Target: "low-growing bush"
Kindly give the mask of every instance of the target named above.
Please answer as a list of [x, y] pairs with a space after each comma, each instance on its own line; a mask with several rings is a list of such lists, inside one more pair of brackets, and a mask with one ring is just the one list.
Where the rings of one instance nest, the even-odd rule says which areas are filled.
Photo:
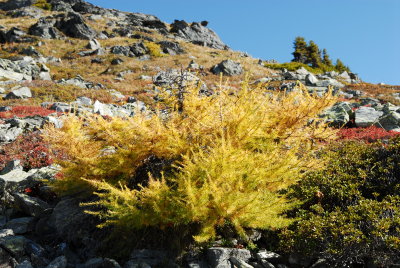
[[35, 168], [39, 168], [47, 166], [52, 164], [52, 159], [49, 151], [48, 144], [43, 141], [43, 139], [38, 132], [31, 133], [19, 136], [14, 142], [8, 144], [2, 145], [0, 155], [0, 170], [4, 168], [8, 161], [19, 159], [24, 170], [29, 170]]
[[106, 221], [100, 226], [111, 225], [117, 230], [136, 229], [148, 227], [161, 229], [176, 226], [197, 225], [199, 230], [194, 237], [199, 242], [210, 240], [216, 236], [216, 228], [230, 225], [240, 235], [245, 237], [244, 228], [265, 228], [285, 226], [290, 222], [280, 214], [294, 205], [278, 192], [293, 184], [310, 169], [319, 167], [321, 163], [313, 154], [319, 145], [316, 141], [334, 138], [335, 131], [327, 128], [316, 115], [336, 100], [329, 94], [320, 99], [300, 90], [296, 93], [269, 95], [261, 88], [251, 89], [245, 83], [242, 89], [235, 92], [218, 89], [211, 97], [199, 94], [199, 88], [188, 88], [163, 94], [161, 108], [150, 114], [137, 113], [134, 118], [68, 117], [62, 129], [48, 128], [46, 138], [55, 150], [62, 150], [68, 155], [68, 161], [59, 161], [64, 177], [53, 185], [60, 194], [85, 191], [89, 194], [98, 189], [99, 201], [91, 204], [104, 208], [99, 212], [90, 211]]
[[164, 54], [163, 53], [161, 47], [159, 44], [153, 42], [145, 41], [145, 45], [148, 50], [149, 50], [149, 54], [153, 57], [162, 57], [166, 55]]
[[46, 10], [50, 10], [52, 9], [52, 5], [51, 4], [46, 1], [48, 0], [37, 0], [36, 3], [33, 4], [33, 6]]
[[391, 131], [387, 131], [384, 129], [374, 126], [370, 126], [372, 127], [362, 128], [343, 128], [339, 130], [338, 135], [339, 139], [352, 140], [361, 140], [367, 142], [375, 142], [375, 141], [388, 139], [397, 136], [399, 136], [400, 134], [399, 132]]
[[361, 142], [349, 141], [334, 146], [324, 155], [330, 159], [325, 169], [308, 174], [305, 179], [292, 188], [291, 195], [302, 201], [302, 205], [291, 215], [297, 218], [293, 225], [282, 233], [281, 238], [282, 248], [286, 251], [292, 251], [299, 252], [308, 256], [321, 257], [328, 259], [334, 267], [346, 267], [352, 263], [359, 263], [364, 264], [372, 262], [383, 267], [388, 267], [397, 261], [400, 253], [400, 139], [396, 138], [386, 145], [381, 143], [367, 144]]
[[53, 111], [55, 110], [49, 110], [49, 109], [37, 106], [13, 106], [10, 111], [0, 112], [0, 118], [6, 119], [16, 117], [23, 118], [25, 117], [38, 115], [41, 116], [47, 116], [55, 112]]

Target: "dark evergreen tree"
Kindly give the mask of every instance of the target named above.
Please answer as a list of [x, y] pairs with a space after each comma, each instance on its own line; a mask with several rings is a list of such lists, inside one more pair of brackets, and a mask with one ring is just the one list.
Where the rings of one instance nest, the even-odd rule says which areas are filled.
[[313, 41], [311, 40], [309, 43], [308, 47], [307, 45], [307, 59], [306, 64], [310, 64], [313, 67], [319, 67], [322, 61], [319, 48], [317, 44]]
[[294, 42], [294, 51], [292, 54], [294, 57], [292, 61], [293, 62], [295, 62], [306, 63], [307, 59], [307, 53], [308, 55], [307, 48], [307, 44], [304, 38], [302, 37], [296, 37], [295, 41]]
[[330, 67], [334, 65], [333, 64], [331, 60], [329, 55], [328, 54], [326, 49], [323, 49], [322, 54], [322, 63]]
[[345, 66], [343, 62], [339, 59], [337, 59], [336, 63], [335, 68], [339, 73], [340, 71], [340, 73], [345, 71], [350, 72], [350, 71], [349, 67]]

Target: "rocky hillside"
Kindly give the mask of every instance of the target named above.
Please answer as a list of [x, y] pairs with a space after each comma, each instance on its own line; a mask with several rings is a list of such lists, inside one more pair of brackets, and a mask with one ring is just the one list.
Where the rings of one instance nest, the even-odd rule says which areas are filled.
[[[266, 92], [296, 90], [296, 83], [302, 83], [310, 93], [322, 96], [331, 88], [340, 101], [320, 115], [335, 127], [358, 128], [379, 127], [386, 133], [400, 132], [400, 91], [400, 86], [366, 84], [355, 73], [312, 73], [303, 68], [292, 70], [267, 68], [272, 61], [256, 59], [245, 53], [231, 50], [208, 25], [207, 21], [189, 23], [181, 20], [169, 24], [152, 15], [125, 12], [98, 7], [82, 0], [1, 0], [0, 5], [0, 172], [0, 267], [36, 268], [43, 267], [54, 268], [77, 267], [85, 268], [104, 267], [233, 267], [326, 267], [323, 260], [315, 260], [297, 256], [283, 257], [276, 253], [265, 251], [251, 252], [240, 247], [240, 241], [234, 241], [235, 248], [224, 248], [221, 241], [201, 254], [194, 250], [176, 260], [176, 256], [165, 250], [148, 250], [147, 246], [138, 241], [139, 249], [133, 251], [128, 259], [122, 259], [118, 262], [99, 253], [105, 247], [101, 243], [107, 230], [96, 230], [97, 219], [85, 213], [79, 205], [83, 200], [74, 196], [58, 198], [42, 180], [52, 180], [59, 175], [57, 167], [53, 165], [47, 148], [39, 133], [46, 124], [62, 127], [62, 118], [69, 113], [91, 113], [109, 117], [132, 117], [139, 111], [152, 111], [159, 92], [167, 89], [180, 88], [190, 85], [197, 85], [202, 93], [210, 95], [220, 86], [234, 92], [240, 89], [243, 81], [248, 81], [252, 86], [265, 88]], [[224, 83], [229, 78], [229, 87]]]

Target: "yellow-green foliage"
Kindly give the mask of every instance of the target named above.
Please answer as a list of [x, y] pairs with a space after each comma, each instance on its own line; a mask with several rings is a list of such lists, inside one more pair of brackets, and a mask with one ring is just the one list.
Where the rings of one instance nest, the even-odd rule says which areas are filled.
[[153, 57], [162, 57], [166, 55], [164, 53], [163, 55], [161, 48], [159, 44], [153, 42], [145, 41], [145, 45], [148, 50], [149, 50], [149, 54]]
[[265, 67], [272, 69], [281, 70], [286, 69], [289, 71], [295, 71], [302, 67], [306, 69], [310, 72], [317, 74], [320, 74], [326, 72], [333, 71], [337, 71], [334, 66], [329, 66], [322, 64], [321, 63], [319, 67], [312, 67], [306, 64], [301, 63], [297, 62], [292, 62], [288, 63], [276, 63], [264, 64]]
[[[241, 90], [233, 93], [218, 89], [212, 96], [199, 95], [197, 88], [186, 88], [183, 105], [177, 94], [166, 95], [164, 106], [170, 107], [168, 113], [138, 114], [131, 118], [115, 118], [111, 120], [100, 117], [68, 117], [62, 129], [48, 128], [46, 138], [56, 150], [62, 150], [69, 158], [57, 161], [63, 169], [64, 178], [53, 185], [60, 193], [98, 190], [100, 200], [94, 204], [107, 208], [104, 213], [95, 213], [105, 219], [104, 225], [126, 228], [139, 228], [150, 226], [162, 228], [174, 225], [198, 224], [202, 229], [195, 237], [197, 241], [206, 241], [214, 237], [216, 228], [228, 223], [233, 226], [239, 234], [244, 235], [243, 227], [274, 228], [287, 225], [289, 221], [279, 215], [292, 205], [278, 191], [296, 182], [304, 172], [321, 164], [314, 157], [317, 140], [325, 140], [333, 136], [333, 131], [316, 119], [318, 113], [336, 101], [331, 95], [320, 98], [308, 95], [303, 88], [294, 93], [270, 95], [260, 88], [250, 89], [246, 82]], [[141, 179], [142, 185], [132, 185], [132, 179], [139, 168], [149, 162], [152, 157], [172, 161], [172, 166], [166, 166], [163, 175], [158, 176], [150, 174]]]
[[52, 8], [51, 4], [46, 1], [48, 0], [37, 0], [35, 4], [33, 4], [33, 6], [46, 10], [51, 10]]

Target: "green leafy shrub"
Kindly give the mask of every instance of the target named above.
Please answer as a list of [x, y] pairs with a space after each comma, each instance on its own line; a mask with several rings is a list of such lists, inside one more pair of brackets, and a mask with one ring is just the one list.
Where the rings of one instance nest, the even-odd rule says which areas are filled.
[[265, 228], [285, 226], [290, 222], [280, 214], [294, 205], [278, 192], [293, 184], [309, 169], [318, 167], [321, 163], [314, 156], [316, 140], [334, 138], [334, 132], [318, 120], [310, 124], [310, 118], [316, 118], [321, 111], [336, 101], [330, 94], [321, 98], [314, 97], [302, 90], [289, 94], [267, 95], [262, 88], [251, 89], [246, 83], [242, 89], [236, 92], [218, 90], [211, 96], [199, 95], [199, 89], [192, 87], [166, 94], [160, 107], [167, 108], [168, 113], [157, 111], [151, 114], [137, 113], [134, 118], [71, 117], [66, 120], [62, 129], [48, 128], [46, 138], [55, 150], [62, 151], [69, 157], [67, 161], [57, 161], [63, 169], [64, 178], [56, 182], [55, 187], [60, 193], [85, 191], [90, 194], [96, 189], [100, 200], [92, 204], [104, 209], [100, 212], [91, 212], [106, 220], [101, 226], [112, 225], [115, 229], [164, 228], [194, 224], [199, 225], [199, 231], [193, 235], [197, 241], [202, 242], [214, 238], [218, 227], [229, 225], [240, 235], [245, 236], [244, 228]]
[[35, 4], [33, 4], [33, 6], [46, 10], [51, 10], [52, 8], [51, 4], [46, 1], [48, 0], [37, 0]]
[[360, 142], [346, 142], [335, 146], [324, 156], [330, 159], [325, 169], [308, 174], [305, 179], [292, 188], [291, 195], [304, 203], [295, 213], [297, 220], [292, 226], [284, 231], [281, 237], [282, 247], [286, 250], [300, 252], [304, 254], [327, 258], [334, 264], [340, 267], [359, 262], [364, 263], [372, 261], [379, 265], [387, 267], [395, 262], [400, 253], [400, 139], [395, 139], [388, 145], [377, 143], [370, 145]]

